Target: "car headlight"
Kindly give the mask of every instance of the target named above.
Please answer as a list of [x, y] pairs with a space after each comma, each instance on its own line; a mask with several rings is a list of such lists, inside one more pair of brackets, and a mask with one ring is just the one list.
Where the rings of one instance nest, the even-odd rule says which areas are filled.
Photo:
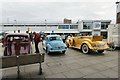
[[67, 49], [67, 47], [64, 48]]
[[91, 44], [92, 47], [96, 47], [96, 44]]

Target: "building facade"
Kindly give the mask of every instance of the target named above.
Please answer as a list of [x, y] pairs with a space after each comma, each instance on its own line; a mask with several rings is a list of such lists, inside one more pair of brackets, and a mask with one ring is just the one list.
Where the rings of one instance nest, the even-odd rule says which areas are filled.
[[28, 29], [29, 28], [31, 33], [32, 30], [32, 32], [36, 31], [37, 32], [43, 32], [49, 34], [49, 33], [53, 33], [62, 34], [62, 33], [67, 34], [74, 34], [89, 35], [97, 35], [95, 36], [103, 35], [105, 39], [106, 37], [107, 39], [107, 30], [108, 26], [111, 22], [111, 20], [83, 20], [77, 23], [66, 24], [62, 23], [51, 23], [43, 24], [45, 23], [41, 24], [36, 24], [38, 23], [34, 24], [36, 23], [32, 24], [7, 24], [5, 23], [1, 25], [2, 27], [2, 31], [7, 31], [9, 33], [13, 33], [18, 31], [19, 29], [21, 33], [25, 33]]
[[111, 20], [83, 20], [78, 24], [81, 26], [80, 29], [79, 29], [81, 34], [86, 35], [93, 35], [91, 36], [95, 35], [96, 36], [100, 36], [101, 35], [105, 37], [103, 38], [107, 38], [107, 30], [108, 26], [111, 22]]
[[120, 1], [115, 3], [117, 4], [117, 10], [116, 23], [119, 24], [120, 24]]
[[28, 29], [29, 28], [31, 33], [31, 31], [34, 32], [34, 31], [37, 32], [52, 33], [52, 32], [60, 34], [58, 33], [79, 33], [78, 28], [78, 24], [74, 23], [70, 24], [56, 23], [46, 23], [48, 24], [43, 23], [39, 24], [40, 23], [28, 24], [7, 24], [5, 23], [1, 25], [2, 27], [2, 31], [6, 31], [10, 33], [14, 33], [14, 30], [16, 33], [19, 29], [22, 33], [25, 33]]

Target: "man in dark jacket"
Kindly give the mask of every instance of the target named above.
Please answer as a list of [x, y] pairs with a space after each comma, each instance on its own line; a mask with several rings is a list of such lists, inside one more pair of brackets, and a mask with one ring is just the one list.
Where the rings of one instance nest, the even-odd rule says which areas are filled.
[[39, 38], [39, 34], [35, 32], [33, 32], [34, 39], [35, 47], [35, 51], [36, 49], [35, 53], [39, 53], [39, 50], [38, 45], [40, 41]]
[[33, 45], [33, 33], [31, 33], [33, 32], [29, 33], [30, 37], [30, 41], [32, 42]]

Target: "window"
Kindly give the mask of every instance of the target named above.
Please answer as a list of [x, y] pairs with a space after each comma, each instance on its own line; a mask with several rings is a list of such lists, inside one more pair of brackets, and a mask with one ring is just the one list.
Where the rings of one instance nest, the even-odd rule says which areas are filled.
[[70, 29], [78, 29], [78, 25], [70, 25]]
[[101, 32], [101, 36], [102, 35], [104, 39], [107, 39], [107, 32]]
[[62, 26], [57, 27], [60, 29], [62, 29]]
[[83, 29], [92, 29], [92, 24], [93, 26], [92, 22], [83, 22]]
[[4, 27], [13, 27], [13, 25], [4, 25]]
[[120, 12], [118, 13], [117, 14], [117, 18], [120, 18]]
[[59, 24], [58, 29], [69, 29], [69, 25], [60, 25]]
[[42, 27], [43, 26], [43, 27], [47, 25], [36, 25], [38, 27]]
[[101, 22], [101, 29], [107, 29], [109, 24], [111, 23], [109, 22]]
[[16, 27], [24, 27], [24, 25], [13, 25]]
[[57, 25], [46, 25], [49, 26], [59, 26]]
[[26, 27], [30, 26], [28, 27], [35, 27], [35, 25], [25, 25]]
[[58, 36], [54, 37], [50, 37], [50, 41], [57, 40], [62, 40], [61, 37], [56, 37]]

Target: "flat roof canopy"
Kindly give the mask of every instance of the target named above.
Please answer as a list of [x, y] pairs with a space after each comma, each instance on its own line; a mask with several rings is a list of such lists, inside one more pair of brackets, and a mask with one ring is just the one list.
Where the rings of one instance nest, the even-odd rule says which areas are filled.
[[[79, 33], [79, 31], [53, 31], [53, 33]], [[52, 33], [52, 31], [46, 31], [43, 33]]]

